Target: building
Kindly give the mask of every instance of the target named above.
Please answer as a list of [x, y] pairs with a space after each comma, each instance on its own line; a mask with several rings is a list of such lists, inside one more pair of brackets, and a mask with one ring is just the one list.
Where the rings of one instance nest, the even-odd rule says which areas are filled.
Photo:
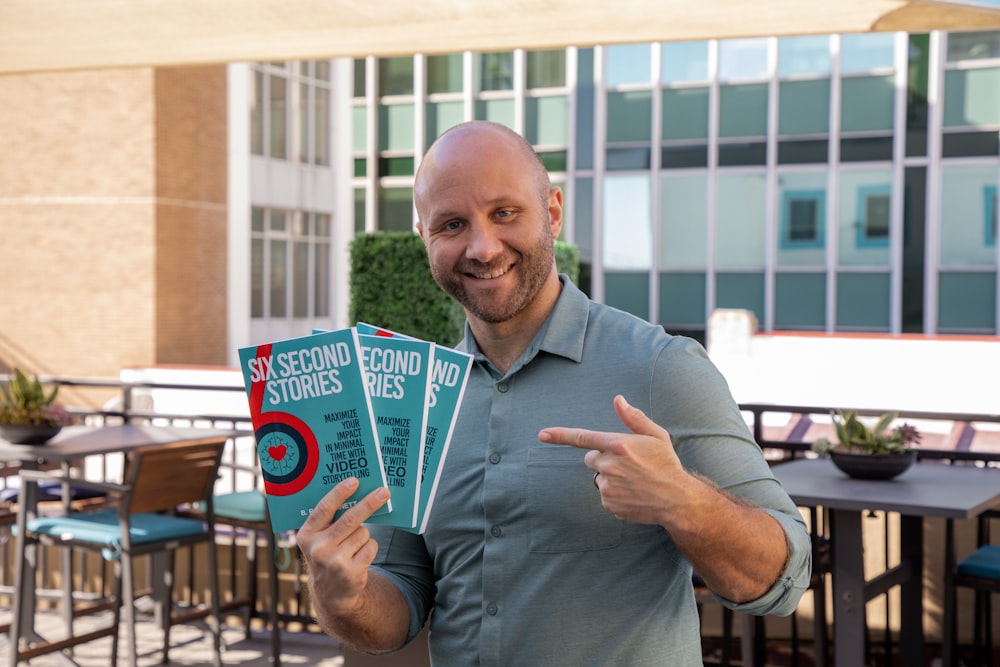
[[0, 114], [15, 149], [0, 157], [0, 359], [46, 372], [106, 375], [128, 365], [233, 363], [238, 345], [347, 324], [347, 246], [358, 231], [413, 228], [412, 179], [422, 153], [438, 133], [465, 119], [486, 118], [507, 124], [528, 136], [565, 192], [568, 220], [564, 237], [579, 247], [585, 264], [581, 282], [594, 297], [679, 332], [702, 336], [710, 314], [719, 307], [752, 310], [762, 330], [997, 335], [1000, 329], [996, 194], [1000, 173], [1000, 31], [927, 34], [878, 33], [598, 46], [553, 50], [480, 53], [29, 75], [3, 77], [8, 99]]

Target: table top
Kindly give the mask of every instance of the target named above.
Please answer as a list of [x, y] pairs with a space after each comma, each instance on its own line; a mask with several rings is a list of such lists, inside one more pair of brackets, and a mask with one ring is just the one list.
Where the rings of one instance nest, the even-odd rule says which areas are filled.
[[64, 428], [51, 440], [41, 445], [26, 445], [10, 443], [0, 438], [0, 460], [34, 461], [38, 460], [63, 461], [87, 456], [119, 452], [146, 446], [169, 444], [175, 442], [213, 438], [226, 438], [253, 434], [246, 430], [143, 425], [139, 424], [123, 424], [111, 426], [69, 426]]
[[948, 465], [936, 462], [918, 462], [893, 480], [865, 480], [849, 478], [834, 466], [831, 461], [823, 459], [801, 459], [773, 466], [772, 470], [794, 502], [801, 506], [821, 506], [829, 509], [890, 511], [908, 515], [962, 519], [971, 519], [1000, 503], [1000, 469], [979, 468], [965, 465]]

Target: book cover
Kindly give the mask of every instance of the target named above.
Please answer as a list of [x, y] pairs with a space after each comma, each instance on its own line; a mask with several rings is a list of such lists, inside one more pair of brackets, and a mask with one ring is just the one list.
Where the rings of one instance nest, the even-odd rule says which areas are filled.
[[360, 335], [362, 367], [366, 375], [367, 387], [371, 400], [388, 486], [392, 493], [393, 508], [391, 513], [369, 518], [369, 523], [393, 526], [413, 530], [417, 525], [425, 434], [430, 386], [429, 379], [434, 356], [434, 345], [428, 342], [410, 338]]
[[[361, 483], [355, 494], [337, 510], [337, 517], [369, 492], [386, 484], [374, 416], [361, 365], [358, 335], [354, 329], [342, 329], [238, 349], [272, 526], [275, 532], [298, 529], [320, 499], [336, 484], [350, 476], [357, 477]], [[378, 512], [384, 514], [391, 511], [391, 501]]]
[[[425, 530], [451, 440], [459, 408], [462, 402], [473, 359], [471, 355], [449, 348], [434, 344], [434, 363], [431, 371], [426, 434], [424, 445], [423, 466], [416, 532], [421, 533]], [[390, 338], [395, 337], [412, 338], [405, 335], [368, 324], [359, 322], [355, 327], [361, 333]]]

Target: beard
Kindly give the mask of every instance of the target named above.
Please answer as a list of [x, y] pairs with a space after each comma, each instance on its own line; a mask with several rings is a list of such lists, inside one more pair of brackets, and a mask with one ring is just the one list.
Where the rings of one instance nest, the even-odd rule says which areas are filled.
[[[432, 276], [440, 287], [463, 307], [469, 315], [488, 323], [497, 324], [511, 320], [520, 313], [534, 300], [551, 271], [554, 261], [554, 248], [552, 238], [539, 234], [534, 244], [523, 253], [515, 253], [514, 259], [507, 257], [489, 264], [477, 262], [466, 262], [449, 271], [441, 268], [431, 263]], [[471, 293], [467, 290], [464, 280], [468, 273], [479, 275], [508, 269], [517, 272], [518, 280], [513, 293], [508, 296], [500, 297], [486, 287]]]

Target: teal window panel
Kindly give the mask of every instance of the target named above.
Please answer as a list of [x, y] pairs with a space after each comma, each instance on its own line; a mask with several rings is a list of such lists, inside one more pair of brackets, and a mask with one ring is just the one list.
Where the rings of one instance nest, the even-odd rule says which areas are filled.
[[610, 45], [605, 48], [606, 64], [606, 80], [609, 87], [625, 84], [650, 83], [652, 70], [651, 63], [651, 44], [642, 43], [640, 44], [624, 44]]
[[648, 147], [626, 147], [622, 148], [609, 148], [606, 152], [605, 168], [609, 171], [636, 170], [646, 170], [650, 169], [651, 151]]
[[775, 312], [774, 325], [776, 329], [803, 330], [823, 330], [825, 326], [826, 296], [826, 275], [822, 273], [776, 273], [775, 278]]
[[855, 221], [855, 243], [858, 248], [885, 248], [889, 247], [890, 229], [890, 213], [891, 185], [887, 183], [875, 185], [862, 186], [857, 189], [856, 214]]
[[379, 96], [398, 95], [412, 95], [414, 91], [414, 69], [412, 56], [383, 58], [378, 60], [379, 76]]
[[890, 325], [890, 276], [886, 271], [876, 273], [838, 273], [837, 278], [836, 330], [854, 330], [888, 332]]
[[367, 107], [363, 106], [356, 106], [352, 108], [352, 148], [355, 153], [365, 153], [367, 150], [367, 132], [368, 124]]
[[365, 232], [366, 205], [366, 190], [363, 188], [356, 188], [354, 191], [354, 228], [355, 234]]
[[870, 72], [874, 70], [891, 68], [894, 64], [894, 34], [889, 32], [869, 33], [846, 34], [841, 36], [840, 70], [842, 74]]
[[997, 241], [998, 227], [1000, 223], [998, 223], [998, 191], [996, 186], [985, 186], [983, 190], [984, 224], [984, 242], [986, 246], [995, 246]]
[[708, 135], [709, 103], [709, 89], [705, 87], [665, 89], [662, 94], [662, 132], [664, 140], [706, 139]]
[[475, 104], [475, 116], [477, 120], [487, 120], [499, 123], [511, 128], [514, 128], [515, 116], [515, 104], [513, 99], [499, 99], [495, 100], [477, 100]]
[[425, 105], [426, 128], [426, 138], [427, 148], [439, 136], [448, 129], [464, 121], [464, 104], [460, 101], [448, 101], [446, 102], [430, 102]]
[[[992, 30], [986, 31], [953, 32], [947, 35], [947, 59], [949, 63], [972, 62], [1000, 59], [1000, 31]], [[991, 4], [998, 6], [997, 0], [992, 0]], [[980, 0], [985, 3], [989, 0]]]
[[442, 93], [457, 93], [463, 90], [463, 59], [461, 53], [443, 55], [431, 55], [427, 57], [426, 65], [427, 75], [427, 90], [429, 94]]
[[769, 38], [739, 38], [737, 39], [724, 39], [719, 41], [719, 69], [718, 76], [720, 81], [744, 81], [752, 79], [760, 79], [766, 77], [768, 73], [769, 49]]
[[556, 96], [530, 97], [525, 100], [525, 136], [531, 145], [567, 146], [569, 138], [569, 99], [564, 95]]
[[945, 164], [941, 171], [940, 232], [940, 264], [946, 267], [996, 267], [997, 255], [995, 246], [988, 243], [992, 231], [991, 216], [995, 221], [993, 192], [997, 186], [997, 168], [995, 164]]
[[378, 177], [395, 176], [413, 176], [415, 161], [413, 157], [383, 157], [378, 160]]
[[413, 104], [394, 104], [378, 106], [379, 122], [378, 132], [379, 138], [379, 151], [389, 150], [394, 151], [414, 152], [414, 124], [415, 108]]
[[784, 81], [779, 84], [779, 134], [784, 136], [825, 134], [829, 133], [830, 80], [825, 78], [817, 80], [795, 81]]
[[830, 51], [830, 37], [825, 35], [818, 36], [794, 36], [780, 37], [778, 41], [778, 73], [779, 77], [816, 74], [829, 74], [832, 67], [832, 59]]
[[708, 218], [708, 173], [703, 172], [665, 173], [660, 176], [660, 210], [659, 221], [660, 229], [659, 266], [674, 272], [684, 270], [705, 270], [708, 255], [706, 222]]
[[630, 91], [626, 92], [612, 92], [607, 94], [607, 141], [611, 143], [618, 142], [649, 141], [652, 133], [652, 93], [648, 91]]
[[678, 83], [701, 82], [708, 80], [708, 41], [685, 41], [683, 42], [666, 42], [661, 45], [661, 78], [663, 83], [667, 84]]
[[358, 58], [353, 60], [353, 98], [364, 98], [366, 94], [366, 62], [365, 58]]
[[577, 51], [576, 128], [575, 126], [576, 166], [577, 170], [589, 170], [593, 168], [594, 162], [595, 111], [596, 95], [593, 72], [594, 68], [594, 48], [584, 48]]
[[505, 52], [483, 53], [478, 55], [479, 91], [506, 91], [513, 90], [513, 80], [514, 64], [512, 51]]
[[568, 157], [567, 151], [539, 151], [538, 154], [546, 170], [551, 173], [559, 172], [563, 172], [567, 171]]
[[945, 85], [943, 122], [946, 127], [988, 127], [1000, 124], [1000, 66], [990, 68], [954, 70], [945, 71]]
[[764, 171], [747, 173], [722, 172], [718, 175], [716, 193], [716, 214], [715, 257], [717, 266], [724, 269], [750, 268], [761, 269], [765, 266], [765, 234], [767, 182]]
[[526, 82], [529, 89], [539, 88], [562, 87], [566, 86], [566, 51], [561, 49], [554, 50], [528, 51], [526, 55]]
[[768, 99], [768, 84], [746, 84], [744, 85], [728, 85], [720, 86], [720, 102], [719, 135], [724, 138], [749, 137], [766, 137], [767, 127]]
[[594, 182], [592, 177], [578, 177], [575, 182], [573, 215], [574, 231], [573, 241], [577, 247], [582, 261], [591, 262], [593, 258], [594, 200]]
[[842, 79], [841, 128], [843, 132], [859, 132], [892, 130], [894, 126], [894, 81], [891, 75], [873, 76], [847, 77]]
[[717, 308], [728, 309], [742, 309], [751, 311], [759, 322], [764, 322], [765, 284], [765, 278], [763, 273], [734, 273], [717, 273], [715, 279], [716, 285], [715, 304]]
[[996, 312], [996, 272], [940, 272], [939, 277], [939, 289], [938, 330], [943, 333], [984, 333], [993, 334], [997, 331]]
[[780, 231], [780, 245], [781, 249], [820, 248], [824, 247], [825, 231], [825, 192], [821, 190], [790, 190], [782, 192], [781, 226]]
[[659, 318], [661, 323], [668, 327], [683, 328], [704, 327], [706, 319], [706, 277], [704, 273], [683, 273], [661, 272], [659, 276]]
[[629, 272], [607, 271], [604, 276], [605, 286], [605, 303], [614, 307], [630, 313], [644, 320], [649, 320], [649, 272]]
[[413, 217], [414, 219], [412, 199], [413, 193], [412, 188], [381, 188], [379, 192], [378, 229], [384, 231], [414, 231]]
[[356, 158], [353, 160], [354, 166], [354, 177], [365, 177], [367, 174], [367, 158]]

